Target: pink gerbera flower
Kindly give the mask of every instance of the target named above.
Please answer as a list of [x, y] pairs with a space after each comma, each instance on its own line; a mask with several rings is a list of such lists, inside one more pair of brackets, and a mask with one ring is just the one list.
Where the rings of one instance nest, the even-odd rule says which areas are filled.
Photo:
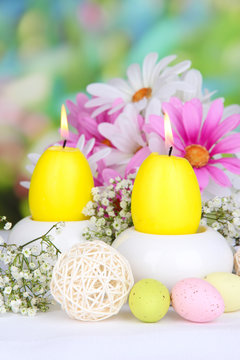
[[[169, 114], [174, 130], [174, 143], [179, 155], [186, 158], [192, 166], [196, 174], [201, 190], [205, 189], [211, 179], [217, 184], [227, 188], [232, 185], [228, 177], [224, 171], [224, 169], [236, 174], [240, 174], [240, 159], [233, 157], [223, 157], [222, 154], [234, 154], [240, 151], [240, 133], [228, 133], [237, 127], [240, 123], [240, 114], [233, 114], [222, 121], [223, 112], [224, 108], [222, 99], [217, 99], [212, 102], [205, 119], [203, 117], [203, 110], [202, 103], [196, 98], [183, 104], [177, 99], [172, 99], [170, 103], [163, 103], [163, 110]], [[154, 131], [164, 138], [164, 130], [163, 119], [155, 115], [150, 117], [150, 123], [147, 129], [148, 132]]]
[[69, 141], [72, 147], [76, 145], [81, 135], [84, 135], [86, 140], [95, 139], [95, 147], [101, 145], [111, 145], [107, 139], [102, 136], [98, 130], [98, 125], [103, 122], [106, 123], [114, 123], [114, 122], [119, 114], [119, 112], [109, 115], [106, 111], [95, 117], [91, 116], [94, 109], [87, 109], [85, 106], [89, 99], [85, 94], [79, 93], [76, 98], [76, 104], [69, 100], [65, 101], [70, 112], [68, 115], [68, 120], [71, 126], [76, 129], [77, 133], [73, 132], [70, 132], [69, 137]]

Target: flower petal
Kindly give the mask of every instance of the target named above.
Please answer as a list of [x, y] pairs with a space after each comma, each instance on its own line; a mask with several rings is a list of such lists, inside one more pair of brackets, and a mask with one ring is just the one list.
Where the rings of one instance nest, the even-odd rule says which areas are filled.
[[236, 134], [231, 135], [223, 139], [213, 147], [214, 148], [210, 151], [210, 155], [211, 157], [216, 154], [229, 153], [235, 153], [240, 151], [240, 133], [236, 133]]
[[127, 81], [120, 78], [114, 78], [109, 81], [109, 84], [119, 89], [120, 91], [125, 93], [129, 95], [130, 96], [132, 96], [132, 90], [128, 83], [127, 82]]
[[[102, 98], [103, 97], [110, 100], [113, 100], [118, 97], [122, 98], [122, 92], [115, 88], [115, 87], [108, 84], [100, 83], [93, 83], [87, 86], [87, 92], [93, 96], [100, 97]], [[89, 105], [89, 101], [84, 105], [87, 107], [91, 107], [91, 105]]]
[[181, 114], [182, 112], [183, 105], [181, 101], [181, 100], [176, 97], [171, 97], [170, 101], [170, 105], [171, 103], [176, 109], [180, 111]]
[[131, 85], [134, 91], [140, 90], [143, 86], [141, 71], [139, 64], [133, 64], [129, 66], [127, 70], [127, 75], [129, 82]]
[[200, 137], [201, 143], [204, 147], [209, 140], [212, 134], [215, 130], [221, 119], [223, 112], [223, 103], [222, 99], [216, 99], [211, 105], [203, 125], [202, 128]]
[[83, 93], [78, 93], [76, 98], [77, 104], [79, 108], [84, 108], [86, 103], [89, 99], [87, 95]]
[[132, 154], [124, 152], [122, 152], [117, 149], [112, 148], [111, 151], [111, 152], [104, 160], [105, 164], [108, 166], [113, 167], [116, 165], [117, 169], [118, 168], [122, 165], [124, 165], [124, 170], [126, 165], [129, 162], [132, 156]]
[[143, 86], [146, 87], [152, 86], [152, 75], [158, 56], [158, 54], [156, 53], [149, 53], [145, 58], [143, 62], [142, 74], [143, 78]]
[[92, 117], [96, 117], [103, 112], [107, 110], [112, 109], [112, 103], [108, 103], [108, 104], [101, 106], [95, 110], [93, 111], [92, 116]]
[[185, 130], [186, 134], [187, 134], [188, 142], [186, 145], [193, 144], [197, 142], [202, 119], [201, 117], [202, 115], [202, 106], [199, 100], [194, 98], [194, 102], [192, 101], [185, 103], [183, 107], [183, 113], [182, 117]]
[[20, 183], [19, 184], [23, 187], [27, 189], [31, 188], [30, 187], [30, 181], [20, 181]]
[[201, 101], [197, 98], [193, 98], [191, 101], [191, 102], [196, 108], [200, 118], [200, 126], [201, 126], [203, 115], [203, 107]]
[[113, 145], [118, 149], [123, 152], [127, 153], [131, 153], [132, 151], [132, 145], [125, 136], [122, 136], [120, 129], [116, 126], [112, 124], [106, 123], [101, 123], [103, 124], [99, 124], [98, 129], [101, 134], [107, 139], [110, 140]]
[[149, 118], [149, 124], [145, 124], [143, 127], [144, 131], [145, 131], [148, 133], [154, 132], [156, 133], [164, 139], [165, 138], [164, 129], [164, 122], [162, 117], [155, 115], [150, 115]]
[[235, 104], [231, 105], [230, 105], [224, 108], [223, 115], [223, 119], [224, 119], [231, 116], [232, 115], [236, 114], [240, 114], [240, 106]]
[[79, 123], [84, 123], [84, 125], [80, 128], [82, 134], [83, 130], [83, 129], [87, 131], [88, 132], [88, 136], [93, 136], [97, 139], [101, 139], [102, 138], [98, 130], [98, 125], [95, 120], [90, 117], [84, 117], [81, 122], [79, 120]]
[[[164, 141], [165, 141], [164, 121], [165, 120], [161, 117], [154, 115], [149, 116], [150, 124], [145, 124], [143, 127], [144, 131], [145, 131], [148, 133], [154, 132], [161, 136]], [[185, 147], [184, 146], [181, 139], [176, 133], [173, 129], [174, 146], [180, 151], [183, 152]]]
[[[204, 103], [209, 103], [211, 101], [211, 97], [218, 92], [216, 91], [218, 90], [215, 90], [211, 92], [209, 92], [209, 91], [205, 89], [204, 93], [201, 98], [201, 101]], [[224, 99], [223, 100], [224, 102]]]
[[93, 98], [86, 103], [86, 107], [88, 108], [91, 107], [95, 107], [100, 106], [106, 104], [106, 98], [102, 97], [95, 97]]
[[77, 105], [70, 100], [66, 100], [66, 105], [68, 109], [72, 115], [77, 116], [78, 112], [78, 108]]
[[123, 100], [122, 102], [118, 104], [115, 106], [113, 104], [112, 108], [108, 113], [108, 115], [112, 115], [117, 113], [119, 110], [123, 108], [125, 104], [124, 104]]
[[142, 163], [151, 153], [150, 149], [147, 147], [140, 149], [131, 159], [126, 168], [125, 173], [127, 176], [132, 170], [136, 170]]
[[156, 98], [152, 98], [149, 103], [146, 109], [145, 118], [145, 122], [148, 123], [149, 123], [149, 116], [152, 115], [160, 115], [161, 111], [161, 104], [160, 100]]
[[76, 148], [78, 148], [81, 152], [85, 144], [85, 136], [82, 134], [78, 140], [77, 145], [76, 143]]
[[79, 136], [77, 134], [70, 131], [69, 130], [68, 143], [71, 142], [76, 143], [78, 140]]
[[35, 165], [36, 165], [41, 155], [37, 153], [29, 153], [27, 156], [31, 162]]
[[214, 166], [207, 165], [207, 167], [206, 167], [210, 175], [216, 183], [222, 186], [227, 187], [231, 187], [232, 185], [228, 177], [224, 172], [224, 171]]
[[219, 159], [211, 159], [209, 162], [209, 164], [220, 164], [224, 166], [225, 168], [231, 172], [236, 174], [240, 174], [240, 159], [236, 158], [223, 158]]
[[152, 73], [152, 77], [151, 82], [153, 82], [155, 78], [159, 76], [160, 72], [162, 72], [166, 66], [168, 66], [172, 61], [176, 59], [176, 55], [172, 55], [165, 57], [159, 61], [155, 67], [153, 72]]
[[[169, 116], [171, 122], [174, 126], [177, 132], [181, 138], [184, 144], [185, 143], [186, 144], [188, 138], [185, 129], [183, 125], [182, 114], [183, 105], [178, 104], [178, 107], [169, 103], [163, 103], [162, 106], [163, 111], [167, 113]], [[174, 101], [173, 99], [174, 103], [176, 103], [175, 99]]]
[[88, 158], [89, 164], [90, 165], [106, 157], [111, 153], [112, 149], [108, 147], [107, 147], [105, 148], [104, 148], [98, 151], [92, 155]]
[[116, 134], [116, 128], [113, 124], [109, 124], [109, 123], [104, 122], [98, 125], [98, 130], [103, 137], [111, 141], [110, 138]]
[[210, 138], [210, 139], [208, 142], [208, 147], [211, 148], [211, 146], [219, 140], [222, 136], [236, 128], [236, 127], [240, 125], [240, 114], [235, 114], [227, 118], [222, 122], [219, 125], [214, 132]]
[[201, 168], [193, 168], [198, 180], [199, 186], [201, 191], [205, 189], [208, 185], [209, 181], [209, 173], [206, 168], [207, 167], [203, 167]]
[[[165, 83], [163, 82], [157, 86], [156, 87], [156, 91], [154, 92], [154, 96], [155, 96], [163, 101], [168, 101], [171, 96], [175, 95], [176, 91], [177, 91], [181, 85], [181, 89], [183, 86], [184, 88], [187, 92], [187, 89], [184, 84], [183, 82], [177, 81], [169, 81]], [[186, 86], [188, 86], [187, 84]]]
[[164, 71], [164, 75], [171, 73], [178, 74], [180, 74], [187, 70], [188, 70], [191, 65], [191, 61], [190, 60], [187, 60], [183, 61], [171, 67], [169, 67]]
[[167, 154], [167, 152], [164, 140], [159, 135], [154, 132], [151, 132], [148, 136], [148, 140], [149, 148], [151, 151], [152, 152], [156, 152], [160, 154]]
[[202, 94], [202, 77], [201, 72], [195, 69], [190, 69], [190, 70], [186, 72], [186, 73], [183, 77], [184, 81], [190, 85], [191, 85], [193, 90], [190, 92], [186, 93], [184, 92], [182, 96], [183, 96], [183, 98], [184, 102], [188, 101], [195, 97], [200, 98]]
[[31, 174], [32, 174], [35, 168], [35, 165], [31, 164], [27, 164], [29, 165], [26, 165], [26, 170]]
[[83, 149], [83, 154], [86, 156], [91, 152], [95, 144], [95, 140], [96, 142], [95, 138], [93, 138], [89, 140]]

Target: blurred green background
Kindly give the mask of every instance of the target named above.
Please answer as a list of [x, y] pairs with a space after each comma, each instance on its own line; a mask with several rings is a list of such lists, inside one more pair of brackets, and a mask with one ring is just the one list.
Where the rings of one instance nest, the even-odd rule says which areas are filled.
[[240, 0], [232, 0], [94, 0], [90, 1], [76, 0], [0, 0], [0, 215], [6, 215], [14, 223], [27, 214], [27, 192], [18, 185], [19, 181], [29, 178], [25, 168], [28, 152], [38, 151], [57, 139], [61, 104], [70, 98], [74, 100], [77, 92], [84, 91], [88, 83], [125, 75], [126, 66], [133, 62], [140, 62], [149, 51], [157, 51], [161, 57], [171, 54], [178, 54], [178, 61], [191, 58], [193, 66], [201, 71], [204, 77], [204, 86], [212, 90], [218, 89], [218, 96], [224, 96], [226, 104], [239, 103], [240, 87]]

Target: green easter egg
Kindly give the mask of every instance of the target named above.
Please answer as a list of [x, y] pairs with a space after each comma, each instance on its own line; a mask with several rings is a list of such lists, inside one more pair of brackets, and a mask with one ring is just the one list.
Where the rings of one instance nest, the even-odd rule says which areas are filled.
[[168, 289], [160, 282], [156, 280], [152, 279], [142, 279], [135, 284], [131, 290], [129, 297], [129, 304], [131, 311], [136, 318], [144, 322], [148, 322], [150, 323], [159, 321], [160, 319], [164, 317], [168, 310], [170, 305], [170, 297]]

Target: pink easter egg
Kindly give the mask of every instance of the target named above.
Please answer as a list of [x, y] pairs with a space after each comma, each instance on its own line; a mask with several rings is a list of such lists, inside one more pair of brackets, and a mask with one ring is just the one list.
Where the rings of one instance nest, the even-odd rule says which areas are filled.
[[198, 322], [202, 323], [211, 321], [215, 319], [221, 315], [224, 311], [224, 302], [222, 297], [215, 287], [206, 281], [202, 279], [196, 278], [188, 278], [178, 282], [173, 288], [171, 293], [172, 305], [176, 312], [182, 317], [187, 320], [194, 322]]

